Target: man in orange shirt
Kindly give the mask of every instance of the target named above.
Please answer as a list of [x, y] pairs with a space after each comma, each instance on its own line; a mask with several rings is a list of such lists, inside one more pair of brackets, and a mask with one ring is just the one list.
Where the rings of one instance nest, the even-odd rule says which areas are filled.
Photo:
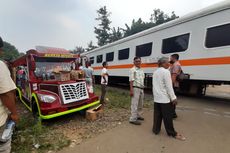
[[[178, 54], [175, 54], [171, 55], [170, 59], [170, 63], [172, 64], [170, 68], [171, 78], [172, 78], [173, 88], [175, 93], [178, 92], [179, 88], [179, 81], [177, 80], [177, 76], [181, 73], [182, 69], [181, 68], [181, 64], [179, 62], [179, 56]], [[173, 105], [174, 109], [173, 114], [173, 118], [177, 118], [177, 115], [175, 109], [176, 111], [176, 105]]]

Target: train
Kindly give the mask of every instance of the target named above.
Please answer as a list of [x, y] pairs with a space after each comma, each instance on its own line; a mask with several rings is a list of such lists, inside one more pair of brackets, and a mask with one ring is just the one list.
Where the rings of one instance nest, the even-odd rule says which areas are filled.
[[207, 85], [213, 85], [230, 84], [230, 1], [227, 0], [188, 14], [184, 16], [174, 20], [157, 26], [138, 33], [109, 44], [81, 54], [81, 57], [91, 62], [94, 72], [96, 80], [100, 79], [102, 64], [103, 61], [107, 61], [109, 66], [108, 70], [109, 72], [109, 84], [128, 84], [129, 70], [133, 65], [133, 58], [138, 55], [142, 60], [142, 65], [145, 75], [145, 84], [146, 88], [152, 88], [152, 75], [157, 66], [157, 60], [161, 57], [169, 57], [173, 54], [179, 54], [180, 58], [179, 60], [182, 66], [183, 72], [189, 76], [189, 77], [180, 84], [180, 92], [187, 93], [205, 95]]

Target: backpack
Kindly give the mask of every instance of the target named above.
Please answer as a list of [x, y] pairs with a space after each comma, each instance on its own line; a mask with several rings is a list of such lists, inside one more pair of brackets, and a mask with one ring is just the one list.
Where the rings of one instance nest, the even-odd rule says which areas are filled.
[[189, 79], [189, 75], [184, 73], [182, 69], [180, 73], [180, 74], [177, 75], [176, 80], [180, 82], [181, 82], [186, 79]]

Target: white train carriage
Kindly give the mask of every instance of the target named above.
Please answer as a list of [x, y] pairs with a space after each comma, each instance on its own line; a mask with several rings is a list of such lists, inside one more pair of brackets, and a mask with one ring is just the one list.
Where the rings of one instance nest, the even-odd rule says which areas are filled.
[[179, 54], [183, 71], [190, 75], [190, 79], [181, 84], [182, 91], [186, 92], [203, 94], [205, 91], [206, 84], [230, 84], [230, 1], [225, 1], [211, 6], [169, 22], [122, 39], [91, 51], [81, 54], [90, 60], [95, 71], [95, 76], [100, 76], [103, 61], [107, 61], [109, 65], [109, 69], [110, 81], [118, 83], [128, 83], [129, 70], [133, 64], [133, 58], [139, 55], [142, 59], [142, 67], [146, 75], [146, 82], [148, 87], [151, 87], [151, 75], [157, 66], [156, 62], [158, 58], [164, 56], [168, 57], [175, 53]]

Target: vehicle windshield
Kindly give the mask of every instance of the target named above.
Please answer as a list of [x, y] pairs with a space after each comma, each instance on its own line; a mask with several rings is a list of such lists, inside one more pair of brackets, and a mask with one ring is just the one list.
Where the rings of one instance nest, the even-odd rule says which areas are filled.
[[57, 73], [63, 71], [70, 71], [75, 67], [74, 63], [75, 59], [73, 58], [69, 59], [65, 58], [55, 58], [39, 57], [35, 57], [36, 68], [34, 72], [37, 77], [41, 77], [46, 80], [53, 80], [54, 78], [54, 73]]

